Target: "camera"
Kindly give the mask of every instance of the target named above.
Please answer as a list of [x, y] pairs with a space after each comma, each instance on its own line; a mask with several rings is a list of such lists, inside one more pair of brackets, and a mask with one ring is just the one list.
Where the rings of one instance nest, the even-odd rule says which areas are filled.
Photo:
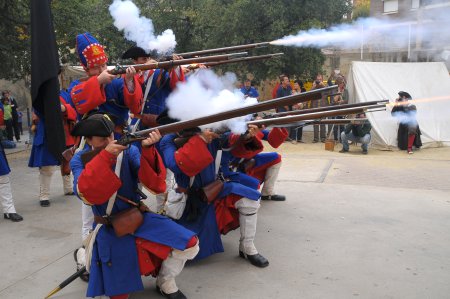
[[316, 80], [315, 83], [317, 85], [321, 83], [321, 81], [320, 80]]

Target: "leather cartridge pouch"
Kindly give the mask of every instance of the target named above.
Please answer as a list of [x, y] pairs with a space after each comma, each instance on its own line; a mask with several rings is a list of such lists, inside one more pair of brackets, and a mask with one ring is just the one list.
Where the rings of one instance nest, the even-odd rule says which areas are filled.
[[71, 162], [70, 161], [74, 155], [76, 147], [74, 146], [71, 147], [62, 152], [62, 155], [67, 162]]
[[133, 234], [137, 229], [144, 221], [144, 217], [142, 213], [138, 207], [131, 207], [131, 208], [124, 210], [113, 215], [109, 217], [112, 226], [114, 230], [117, 237], [121, 237], [129, 234]]
[[214, 201], [222, 190], [224, 185], [223, 181], [219, 179], [216, 179], [216, 180], [207, 185], [202, 188], [204, 197], [204, 201], [210, 203]]

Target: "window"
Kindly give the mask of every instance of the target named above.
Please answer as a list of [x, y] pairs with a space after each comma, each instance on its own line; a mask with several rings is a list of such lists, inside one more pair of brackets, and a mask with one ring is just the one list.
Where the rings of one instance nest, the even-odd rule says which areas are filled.
[[385, 0], [383, 4], [384, 4], [384, 13], [393, 13], [398, 11], [398, 0]]
[[418, 9], [420, 5], [420, 0], [411, 0], [411, 9]]

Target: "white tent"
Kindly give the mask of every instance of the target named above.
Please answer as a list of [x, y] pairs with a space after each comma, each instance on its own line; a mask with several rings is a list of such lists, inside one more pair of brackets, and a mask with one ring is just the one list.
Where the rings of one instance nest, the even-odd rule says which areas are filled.
[[[422, 134], [421, 138], [424, 147], [450, 146], [450, 76], [444, 63], [438, 62], [416, 63], [392, 63], [370, 62], [352, 62], [348, 78], [348, 86], [350, 97], [349, 103], [365, 102], [384, 99], [388, 99], [392, 102], [397, 98], [399, 91], [406, 91], [411, 95], [417, 108], [417, 118]], [[388, 106], [387, 111], [376, 112], [366, 114], [372, 125], [372, 145], [379, 148], [388, 149], [394, 149], [397, 145], [397, 120], [389, 114], [393, 106]]]

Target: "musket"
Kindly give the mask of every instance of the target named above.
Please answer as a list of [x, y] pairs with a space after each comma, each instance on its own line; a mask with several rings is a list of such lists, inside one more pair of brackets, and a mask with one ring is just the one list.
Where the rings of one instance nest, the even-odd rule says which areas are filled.
[[85, 272], [86, 272], [86, 268], [84, 265], [83, 267], [69, 277], [60, 284], [48, 294], [45, 298], [46, 299], [50, 298], [52, 296], [58, 292], [73, 281], [79, 277]]
[[338, 116], [363, 113], [370, 109], [375, 109], [380, 108], [386, 106], [383, 104], [377, 104], [361, 107], [347, 108], [329, 111], [319, 112], [314, 112], [305, 114], [297, 115], [292, 115], [280, 117], [264, 119], [249, 121], [246, 125], [257, 125], [258, 127], [274, 125], [280, 126], [281, 125], [286, 125], [302, 121], [309, 121], [316, 120], [328, 117]]
[[218, 53], [226, 53], [236, 51], [246, 50], [249, 49], [266, 47], [271, 43], [269, 42], [261, 42], [259, 43], [255, 43], [242, 45], [225, 47], [219, 48], [209, 49], [197, 51], [180, 53], [176, 53], [175, 55], [181, 56], [184, 58], [188, 58], [202, 55], [206, 55]]
[[331, 106], [315, 108], [298, 110], [289, 111], [270, 114], [263, 117], [264, 118], [280, 117], [292, 115], [299, 115], [316, 112], [321, 112], [330, 111], [348, 108], [352, 108], [361, 107], [385, 103], [384, 106], [388, 103], [389, 103], [389, 100], [381, 100], [377, 101], [372, 101], [361, 103], [350, 104], [346, 104]]
[[[198, 63], [214, 62], [223, 61], [240, 58], [249, 54], [246, 52], [240, 52], [238, 53], [234, 53], [219, 55], [210, 56], [204, 57], [200, 57], [187, 59], [171, 60], [146, 64], [126, 65], [117, 65], [112, 69], [107, 72], [113, 75], [117, 75], [126, 73], [126, 69], [132, 65], [136, 71], [142, 71], [156, 69], [169, 69], [177, 66]], [[86, 81], [91, 77], [83, 77], [78, 80], [81, 81]]]
[[240, 108], [229, 110], [206, 116], [205, 116], [190, 120], [181, 121], [134, 132], [135, 133], [126, 133], [116, 142], [119, 144], [126, 145], [136, 141], [146, 139], [149, 133], [158, 130], [163, 135], [197, 127], [225, 120], [243, 116], [276, 108], [282, 106], [288, 106], [297, 103], [320, 99], [325, 95], [337, 91], [337, 85], [326, 87], [294, 95], [279, 98], [258, 103]]
[[[213, 62], [209, 62], [202, 64], [207, 67], [212, 67], [220, 65], [234, 63], [243, 62], [247, 62], [259, 60], [268, 59], [284, 55], [284, 53], [275, 53], [271, 54], [247, 57], [232, 59], [223, 61]], [[199, 68], [200, 64], [193, 64], [188, 66], [189, 69], [193, 70]]]
[[[218, 122], [225, 120], [243, 116], [276, 108], [281, 106], [292, 105], [296, 103], [317, 100], [330, 93], [336, 92], [337, 88], [337, 84], [333, 86], [326, 87], [294, 95], [278, 98], [239, 108], [225, 111], [210, 115], [197, 118], [190, 120], [186, 120], [159, 126], [143, 130], [137, 131], [133, 133], [129, 132], [124, 132], [116, 144], [127, 145], [148, 138], [148, 134], [158, 129], [161, 135], [180, 132], [180, 131]], [[84, 165], [90, 161], [99, 151], [93, 150], [82, 154], [81, 159]]]
[[363, 122], [369, 119], [365, 118], [354, 118], [352, 119], [321, 119], [313, 121], [313, 124], [331, 124], [340, 125], [352, 123]]
[[[191, 58], [187, 59], [171, 60], [167, 61], [157, 62], [146, 64], [131, 65], [137, 70], [135, 71], [141, 71], [155, 69], [168, 69], [172, 68], [176, 66], [198, 63], [225, 61], [232, 59], [240, 58], [249, 54], [246, 52], [238, 52], [240, 53], [235, 53], [219, 55], [202, 57]], [[122, 74], [126, 73], [126, 70], [128, 66], [126, 67], [118, 65], [114, 69], [109, 71], [109, 73], [115, 75]]]

